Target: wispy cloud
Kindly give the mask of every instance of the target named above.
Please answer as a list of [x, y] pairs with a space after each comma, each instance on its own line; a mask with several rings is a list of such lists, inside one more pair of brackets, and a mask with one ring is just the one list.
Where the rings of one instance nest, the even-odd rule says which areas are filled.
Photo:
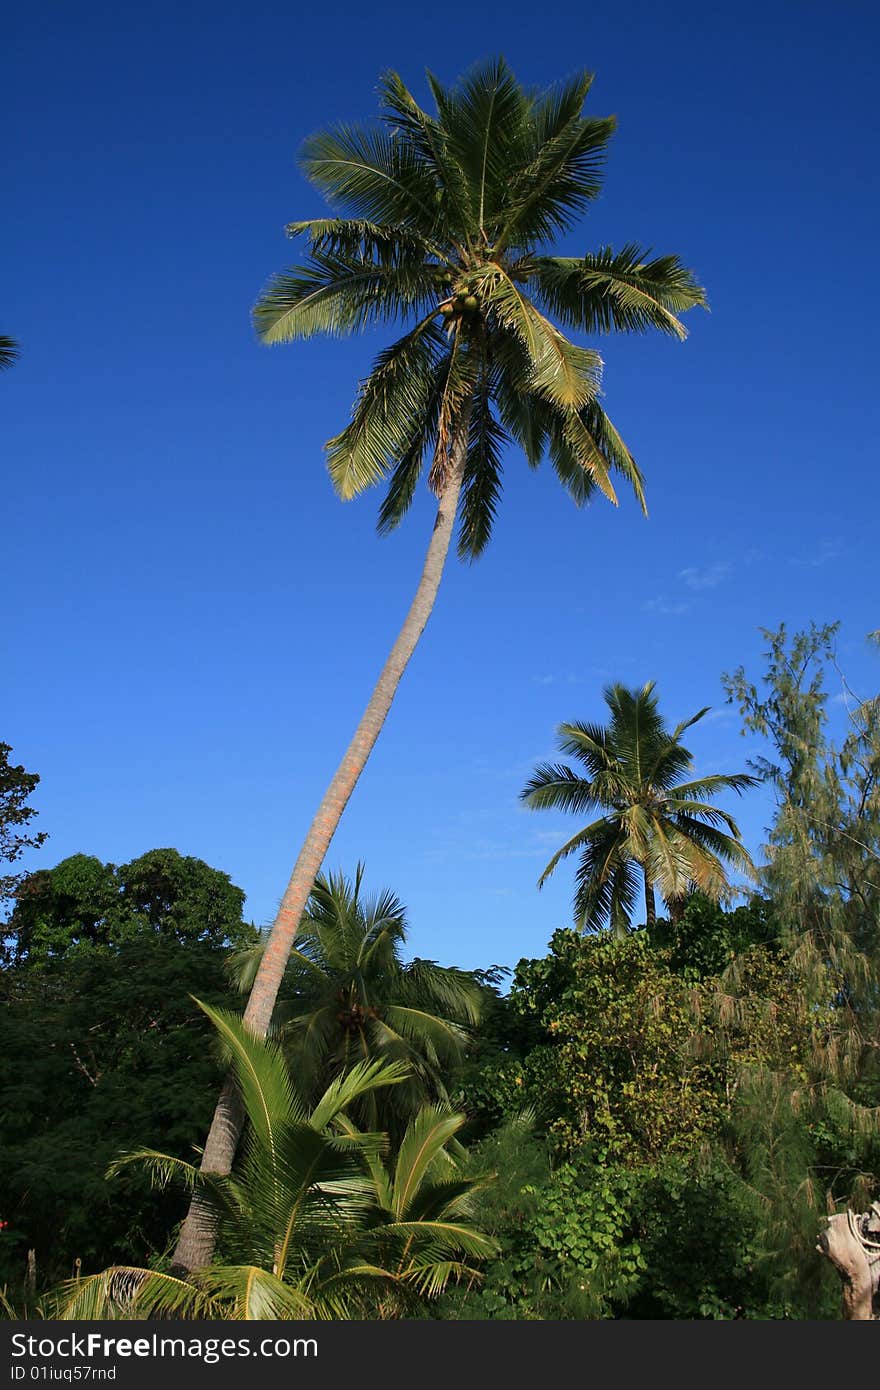
[[678, 602], [668, 599], [666, 595], [660, 594], [646, 601], [642, 606], [644, 612], [666, 615], [680, 615], [688, 611], [691, 606], [687, 603]]
[[532, 682], [541, 686], [564, 685], [576, 685], [585, 683], [584, 677], [570, 672], [568, 673], [558, 673], [536, 674], [532, 676]]
[[693, 591], [707, 590], [715, 587], [729, 578], [732, 572], [732, 565], [726, 561], [717, 561], [703, 568], [689, 567], [680, 571], [677, 578]]
[[832, 540], [826, 540], [821, 542], [818, 549], [808, 557], [791, 557], [789, 563], [794, 566], [811, 568], [820, 567], [837, 559], [843, 554], [843, 549], [839, 542]]

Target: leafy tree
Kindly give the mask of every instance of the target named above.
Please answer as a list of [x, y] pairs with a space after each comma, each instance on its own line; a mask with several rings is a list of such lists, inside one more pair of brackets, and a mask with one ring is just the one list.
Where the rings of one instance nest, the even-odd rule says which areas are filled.
[[[447, 1098], [444, 1076], [456, 1069], [479, 1021], [483, 989], [471, 974], [421, 959], [405, 962], [402, 955], [407, 933], [406, 910], [398, 898], [387, 890], [370, 899], [362, 896], [363, 866], [359, 864], [352, 880], [340, 873], [317, 877], [285, 975], [276, 1012], [276, 1025], [283, 1037], [285, 1052], [306, 1094], [319, 1093], [358, 1062], [374, 1060], [405, 1061], [408, 1077], [393, 1088], [367, 1091], [361, 1118], [368, 1129], [386, 1129], [395, 1133], [424, 1103]], [[241, 989], [249, 988], [265, 948], [262, 943], [235, 957], [231, 963]]]
[[133, 1148], [153, 1134], [170, 1152], [189, 1157], [203, 1136], [224, 1071], [209, 1025], [191, 1000], [197, 991], [217, 1006], [236, 1002], [224, 969], [226, 950], [206, 942], [181, 943], [145, 932], [116, 946], [85, 946], [35, 967], [24, 964], [0, 971], [0, 1110], [4, 1142], [0, 1146], [0, 1219], [8, 1223], [0, 1242], [0, 1285], [18, 1286], [23, 1276], [27, 1249], [35, 1249], [41, 1283], [72, 1273], [75, 1258], [92, 1270], [115, 1260], [159, 1259], [171, 1229], [183, 1216], [178, 1193], [153, 1193], [147, 1176], [130, 1170], [111, 1189], [104, 1179], [106, 1167], [122, 1148]]
[[[730, 698], [739, 705], [746, 731], [764, 738], [768, 754], [755, 764], [777, 797], [763, 878], [781, 928], [782, 939], [800, 981], [810, 1047], [805, 1069], [800, 1075], [771, 1064], [740, 1092], [730, 1118], [740, 1173], [765, 1202], [768, 1241], [775, 1249], [778, 1283], [789, 1291], [820, 1282], [825, 1272], [815, 1255], [815, 1236], [828, 1201], [862, 1209], [880, 1190], [880, 895], [880, 697], [858, 700], [842, 680], [850, 727], [839, 746], [829, 738], [827, 676], [835, 668], [836, 623], [789, 635], [784, 626], [767, 632], [766, 668], [759, 684], [750, 680], [741, 668], [724, 679]], [[750, 985], [730, 969], [727, 988], [736, 1002], [749, 1004]]]
[[[300, 163], [313, 184], [342, 215], [292, 224], [287, 230], [309, 243], [305, 262], [275, 279], [256, 305], [255, 322], [264, 342], [276, 343], [402, 321], [406, 332], [382, 353], [358, 394], [350, 423], [327, 444], [331, 478], [343, 499], [385, 479], [389, 487], [378, 518], [381, 531], [396, 527], [408, 509], [424, 467], [439, 507], [416, 595], [349, 748], [328, 787], [291, 875], [245, 1013], [250, 1026], [264, 1035], [313, 882], [434, 604], [456, 519], [461, 556], [473, 559], [486, 547], [500, 499], [503, 449], [509, 441], [520, 447], [532, 467], [546, 454], [562, 484], [580, 505], [599, 492], [616, 502], [612, 475], [619, 475], [643, 502], [641, 472], [598, 400], [601, 360], [595, 349], [574, 343], [564, 332], [659, 331], [682, 338], [681, 312], [706, 302], [703, 290], [675, 256], [652, 258], [634, 244], [569, 258], [547, 254], [552, 236], [571, 227], [600, 190], [602, 158], [615, 122], [581, 114], [592, 79], [585, 73], [544, 94], [524, 90], [500, 59], [448, 89], [429, 77], [437, 114], [425, 113], [396, 74], [387, 74], [381, 84], [382, 126], [339, 126], [310, 138]], [[222, 1100], [205, 1149], [206, 1167], [229, 1172], [236, 1130]], [[177, 1254], [190, 1268], [209, 1254], [195, 1217]]]
[[3, 1115], [3, 1144], [0, 1148], [0, 1219], [6, 1223], [0, 1243], [0, 1284], [20, 1280], [27, 1248], [35, 1248], [41, 1279], [70, 1272], [75, 1257], [91, 1267], [115, 1258], [162, 1254], [168, 1230], [182, 1215], [172, 1194], [156, 1200], [145, 1177], [131, 1172], [110, 1193], [103, 1171], [121, 1146], [135, 1146], [151, 1131], [173, 1152], [189, 1154], [210, 1118], [212, 1093], [223, 1073], [210, 1028], [190, 997], [198, 991], [214, 1004], [233, 1004], [235, 997], [224, 969], [230, 943], [242, 948], [254, 939], [254, 929], [242, 920], [243, 893], [220, 871], [170, 850], [158, 850], [117, 868], [81, 854], [23, 880], [12, 918], [6, 967], [0, 972], [0, 1111]]
[[[47, 838], [46, 832], [30, 833], [26, 829], [38, 812], [26, 803], [41, 780], [37, 774], [27, 772], [23, 766], [10, 764], [11, 745], [0, 743], [0, 864], [16, 862], [25, 850], [41, 846]], [[21, 875], [0, 873], [0, 904], [13, 896], [21, 879]]]
[[173, 1178], [203, 1191], [217, 1229], [221, 1261], [184, 1280], [164, 1272], [118, 1266], [63, 1287], [56, 1315], [63, 1318], [104, 1317], [118, 1312], [232, 1318], [285, 1318], [393, 1315], [413, 1299], [436, 1297], [452, 1277], [476, 1275], [473, 1265], [492, 1253], [493, 1243], [469, 1222], [473, 1179], [464, 1179], [445, 1150], [464, 1118], [431, 1108], [422, 1111], [407, 1130], [390, 1171], [381, 1160], [382, 1135], [359, 1133], [348, 1120], [345, 1112], [370, 1090], [399, 1083], [405, 1072], [400, 1063], [362, 1062], [334, 1081], [312, 1107], [305, 1102], [277, 1044], [256, 1038], [232, 1014], [205, 1009], [232, 1054], [249, 1122], [239, 1168], [233, 1177], [207, 1174], [171, 1155], [147, 1149], [128, 1155], [113, 1165], [115, 1170], [144, 1165], [162, 1186]]
[[10, 368], [20, 355], [20, 350], [16, 340], [6, 335], [0, 335], [0, 370]]
[[154, 849], [125, 865], [104, 864], [93, 856], [75, 854], [54, 867], [28, 875], [18, 886], [15, 908], [7, 924], [7, 958], [16, 964], [35, 964], [61, 959], [80, 946], [116, 948], [147, 933], [184, 944], [202, 942], [218, 947], [242, 946], [253, 941], [253, 928], [242, 921], [245, 894], [225, 874], [194, 857], [183, 856], [173, 849]]
[[691, 982], [700, 982], [722, 974], [741, 956], [753, 946], [762, 946], [773, 952], [781, 950], [780, 927], [773, 903], [768, 897], [755, 896], [733, 909], [726, 909], [698, 891], [688, 896], [681, 912], [671, 919], [659, 918], [648, 932], [652, 944], [665, 952], [671, 969]]
[[586, 938], [572, 930], [554, 932], [549, 958], [520, 962], [514, 976], [512, 995], [521, 1010], [538, 1014], [546, 1040], [530, 1052], [523, 1066], [523, 1094], [546, 1118], [551, 1136], [565, 1154], [589, 1143], [597, 1160], [608, 1155], [631, 1164], [654, 1161], [670, 1153], [691, 1151], [717, 1127], [719, 1100], [709, 1060], [694, 1046], [695, 1020], [689, 990], [642, 934], [621, 941], [612, 937]]
[[609, 921], [616, 935], [625, 936], [637, 898], [637, 872], [642, 872], [647, 926], [656, 921], [655, 888], [675, 913], [692, 887], [718, 900], [728, 886], [725, 864], [752, 871], [751, 861], [732, 817], [712, 804], [712, 799], [725, 789], [741, 793], [757, 781], [747, 774], [715, 775], [681, 781], [692, 769], [692, 755], [681, 741], [682, 734], [708, 712], [707, 707], [669, 732], [660, 715], [652, 681], [638, 691], [616, 684], [605, 687], [604, 698], [611, 716], [608, 725], [573, 723], [558, 726], [560, 751], [582, 763], [584, 774], [565, 764], [539, 764], [521, 796], [528, 807], [600, 815], [568, 840], [549, 862], [538, 883], [542, 885], [563, 858], [579, 852], [574, 905], [576, 924], [581, 930], [596, 931]]

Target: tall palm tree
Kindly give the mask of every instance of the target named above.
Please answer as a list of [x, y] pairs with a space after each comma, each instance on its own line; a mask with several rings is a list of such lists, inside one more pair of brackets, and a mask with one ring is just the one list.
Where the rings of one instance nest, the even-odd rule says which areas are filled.
[[[269, 344], [358, 331], [378, 323], [404, 325], [405, 332], [380, 353], [368, 378], [361, 383], [350, 423], [327, 444], [329, 475], [344, 500], [381, 481], [388, 486], [379, 514], [379, 531], [394, 529], [407, 512], [424, 469], [437, 505], [435, 522], [414, 598], [351, 742], [325, 793], [292, 871], [244, 1015], [257, 1034], [265, 1034], [309, 892], [433, 607], [457, 518], [459, 556], [474, 560], [488, 543], [501, 494], [503, 448], [518, 445], [533, 468], [547, 455], [561, 484], [580, 506], [599, 492], [615, 504], [614, 474], [626, 481], [644, 507], [642, 474], [598, 400], [602, 362], [597, 350], [571, 341], [566, 328], [593, 334], [657, 330], [681, 339], [686, 335], [678, 314], [706, 301], [703, 289], [675, 256], [652, 257], [634, 244], [568, 258], [549, 254], [552, 237], [571, 228], [600, 190], [604, 153], [616, 122], [581, 114], [593, 77], [584, 73], [545, 93], [520, 86], [503, 60], [486, 63], [450, 89], [428, 75], [436, 113], [423, 111], [397, 74], [389, 73], [380, 82], [381, 123], [370, 127], [340, 125], [309, 138], [300, 154], [303, 172], [339, 215], [289, 224], [288, 233], [306, 240], [305, 260], [272, 281], [254, 309], [257, 332]], [[225, 1086], [203, 1154], [206, 1169], [229, 1172], [240, 1122], [232, 1089]], [[195, 1212], [185, 1226], [175, 1258], [191, 1269], [210, 1254]]]
[[[426, 960], [403, 960], [407, 931], [406, 910], [396, 895], [386, 890], [369, 899], [362, 894], [364, 867], [358, 864], [353, 880], [341, 873], [318, 876], [289, 959], [275, 1013], [275, 1026], [300, 1087], [315, 1095], [357, 1063], [375, 1060], [398, 1061], [407, 1065], [407, 1079], [392, 1088], [378, 1088], [366, 1093], [354, 1111], [369, 1130], [383, 1129], [395, 1134], [423, 1104], [447, 1098], [443, 1075], [460, 1060], [479, 1017], [483, 992], [473, 975]], [[232, 956], [230, 967], [241, 989], [249, 989], [263, 954], [263, 944]]]
[[16, 340], [6, 335], [0, 335], [0, 369], [10, 368], [20, 355], [20, 350]]
[[400, 1063], [362, 1062], [334, 1081], [313, 1105], [303, 1100], [277, 1042], [257, 1039], [232, 1015], [204, 1007], [232, 1054], [247, 1113], [247, 1138], [234, 1176], [207, 1174], [174, 1156], [147, 1149], [123, 1157], [113, 1170], [134, 1163], [146, 1167], [160, 1185], [175, 1180], [201, 1192], [224, 1257], [186, 1279], [172, 1273], [118, 1266], [63, 1285], [55, 1299], [54, 1317], [65, 1319], [163, 1315], [233, 1319], [345, 1318], [388, 1315], [441, 1293], [451, 1279], [478, 1277], [478, 1263], [495, 1251], [495, 1242], [474, 1226], [471, 1197], [484, 1180], [464, 1177], [447, 1149], [466, 1117], [428, 1106], [415, 1115], [390, 1163], [383, 1157], [384, 1135], [360, 1132], [349, 1119], [350, 1108], [372, 1090], [401, 1083], [406, 1071]]
[[643, 880], [647, 925], [656, 921], [655, 889], [675, 912], [692, 886], [718, 901], [728, 884], [726, 865], [755, 872], [733, 817], [711, 804], [711, 798], [728, 789], [740, 794], [759, 780], [746, 774], [716, 775], [680, 781], [692, 768], [692, 756], [680, 736], [708, 713], [708, 706], [668, 731], [659, 712], [652, 681], [639, 690], [611, 684], [602, 692], [612, 718], [607, 725], [568, 723], [558, 726], [560, 751], [582, 763], [583, 773], [565, 764], [539, 764], [520, 796], [530, 808], [601, 814], [568, 840], [546, 866], [539, 881], [540, 888], [563, 858], [579, 852], [574, 908], [577, 927], [588, 932], [600, 929], [609, 921], [616, 934], [625, 935], [637, 899], [639, 872]]

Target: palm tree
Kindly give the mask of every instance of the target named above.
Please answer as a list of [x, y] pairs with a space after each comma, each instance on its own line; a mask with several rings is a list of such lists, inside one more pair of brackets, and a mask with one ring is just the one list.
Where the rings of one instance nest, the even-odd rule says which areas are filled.
[[[364, 867], [359, 863], [352, 881], [342, 873], [318, 876], [290, 957], [275, 1012], [275, 1026], [300, 1087], [315, 1095], [357, 1063], [378, 1060], [406, 1062], [407, 1080], [392, 1088], [374, 1089], [365, 1095], [354, 1111], [369, 1130], [383, 1129], [397, 1135], [401, 1125], [427, 1102], [448, 1099], [443, 1076], [460, 1061], [479, 1017], [483, 991], [471, 974], [421, 959], [405, 962], [401, 957], [407, 934], [406, 910], [398, 898], [386, 890], [369, 899], [362, 895]], [[265, 948], [261, 945], [233, 956], [229, 965], [241, 989], [249, 989]]]
[[224, 1258], [186, 1279], [165, 1272], [118, 1266], [60, 1287], [52, 1314], [59, 1319], [154, 1316], [242, 1319], [348, 1318], [392, 1314], [443, 1291], [450, 1279], [478, 1277], [477, 1263], [495, 1252], [495, 1242], [472, 1225], [471, 1195], [484, 1180], [463, 1177], [446, 1148], [466, 1119], [431, 1106], [418, 1113], [405, 1133], [392, 1166], [383, 1161], [384, 1136], [357, 1130], [347, 1111], [373, 1089], [399, 1084], [406, 1072], [400, 1063], [364, 1062], [335, 1080], [313, 1106], [303, 1101], [277, 1042], [256, 1039], [233, 1015], [202, 1005], [231, 1051], [247, 1114], [246, 1138], [238, 1171], [231, 1177], [206, 1173], [174, 1156], [146, 1149], [118, 1160], [111, 1172], [133, 1163], [146, 1166], [160, 1185], [175, 1180], [201, 1192]]
[[6, 335], [0, 335], [0, 370], [11, 367], [20, 355], [20, 350], [16, 340]]
[[[416, 593], [362, 718], [310, 826], [280, 905], [244, 1015], [254, 1031], [264, 1036], [308, 897], [343, 812], [384, 723], [399, 682], [432, 611], [456, 521], [460, 557], [473, 561], [488, 543], [501, 494], [504, 447], [518, 445], [533, 468], [547, 455], [560, 482], [580, 506], [599, 492], [616, 504], [613, 475], [620, 475], [644, 506], [642, 474], [598, 400], [602, 362], [597, 350], [571, 341], [564, 328], [590, 333], [660, 331], [680, 339], [686, 335], [678, 314], [706, 302], [704, 291], [675, 256], [652, 257], [635, 244], [565, 258], [547, 253], [554, 234], [570, 229], [600, 190], [603, 158], [615, 121], [581, 114], [593, 77], [584, 73], [545, 93], [530, 92], [519, 85], [502, 59], [483, 65], [450, 89], [428, 75], [437, 113], [424, 112], [396, 73], [381, 80], [381, 122], [377, 127], [338, 126], [309, 138], [301, 153], [302, 170], [339, 215], [292, 223], [287, 232], [307, 243], [304, 262], [273, 279], [254, 310], [257, 332], [268, 344], [356, 332], [379, 323], [401, 323], [406, 331], [380, 353], [357, 398], [350, 423], [327, 444], [330, 479], [344, 500], [379, 482], [387, 483], [378, 529], [389, 532], [405, 517], [423, 471], [437, 503], [436, 517]], [[233, 1091], [225, 1086], [203, 1154], [210, 1171], [229, 1172], [240, 1123]], [[189, 1269], [208, 1258], [211, 1250], [194, 1214], [185, 1226], [175, 1258]]]
[[595, 932], [609, 920], [616, 934], [625, 935], [637, 897], [639, 870], [643, 879], [647, 926], [656, 922], [655, 888], [674, 912], [693, 886], [717, 902], [727, 886], [726, 864], [753, 873], [754, 869], [733, 817], [711, 804], [711, 798], [728, 789], [740, 794], [759, 780], [746, 774], [714, 775], [680, 782], [692, 768], [692, 754], [681, 744], [681, 735], [709, 712], [706, 707], [668, 732], [659, 712], [652, 681], [639, 690], [611, 684], [602, 692], [611, 715], [609, 725], [562, 723], [557, 732], [561, 752], [580, 761], [586, 775], [565, 764], [540, 764], [520, 796], [530, 808], [601, 814], [567, 841], [546, 866], [539, 881], [540, 888], [563, 858], [579, 851], [574, 908], [577, 927]]
[[[496, 1242], [475, 1224], [479, 1194], [495, 1177], [467, 1175], [460, 1163], [468, 1156], [457, 1144], [457, 1137], [468, 1118], [444, 1105], [423, 1106], [408, 1124], [392, 1164], [365, 1150], [372, 1186], [373, 1205], [369, 1217], [371, 1258], [392, 1276], [390, 1284], [380, 1291], [379, 1316], [401, 1316], [423, 1300], [440, 1295], [451, 1279], [472, 1282], [481, 1276], [469, 1259], [479, 1262], [498, 1252]], [[358, 1132], [349, 1126], [346, 1131], [355, 1139]]]

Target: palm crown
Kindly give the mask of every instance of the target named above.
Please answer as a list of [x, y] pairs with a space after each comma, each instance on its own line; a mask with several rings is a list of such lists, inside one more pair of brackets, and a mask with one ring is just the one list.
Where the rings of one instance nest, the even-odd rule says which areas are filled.
[[601, 810], [602, 814], [568, 840], [549, 862], [538, 883], [542, 885], [564, 857], [580, 851], [574, 907], [578, 927], [594, 931], [609, 921], [619, 935], [626, 930], [636, 900], [639, 868], [644, 878], [647, 919], [650, 925], [654, 915], [654, 887], [675, 910], [692, 885], [711, 897], [719, 898], [727, 885], [726, 863], [749, 871], [752, 865], [733, 817], [710, 802], [722, 790], [743, 791], [758, 781], [747, 774], [715, 775], [680, 781], [692, 767], [692, 756], [680, 736], [708, 712], [707, 707], [669, 732], [659, 712], [653, 681], [638, 691], [611, 684], [603, 693], [612, 718], [607, 726], [576, 723], [559, 725], [558, 736], [561, 752], [580, 761], [586, 776], [565, 764], [539, 764], [521, 796], [529, 807], [583, 813]]
[[[341, 873], [318, 876], [290, 957], [275, 1017], [292, 1063], [303, 1084], [316, 1094], [357, 1063], [380, 1059], [405, 1064], [408, 1072], [401, 1085], [366, 1092], [353, 1109], [369, 1127], [396, 1130], [426, 1102], [446, 1098], [443, 1073], [460, 1058], [480, 1017], [481, 989], [472, 975], [422, 959], [403, 960], [407, 931], [406, 908], [388, 889], [368, 898], [363, 892], [363, 866], [358, 864], [353, 880]], [[232, 957], [231, 967], [242, 989], [249, 988], [262, 955], [263, 945]]]
[[595, 349], [574, 343], [562, 329], [599, 333], [656, 329], [680, 338], [686, 335], [677, 314], [706, 300], [702, 289], [675, 256], [651, 258], [635, 244], [574, 257], [546, 255], [545, 242], [569, 228], [600, 190], [603, 158], [615, 121], [581, 114], [593, 78], [584, 73], [551, 91], [533, 95], [518, 84], [502, 59], [479, 68], [451, 90], [428, 75], [437, 114], [426, 114], [394, 72], [381, 81], [382, 124], [377, 127], [338, 126], [309, 138], [300, 157], [305, 174], [329, 201], [349, 216], [292, 223], [287, 231], [308, 238], [307, 260], [273, 280], [255, 308], [256, 327], [266, 343], [360, 330], [376, 322], [401, 322], [407, 331], [379, 356], [358, 396], [350, 423], [327, 445], [331, 478], [344, 499], [385, 478], [389, 482], [379, 521], [381, 531], [395, 527], [409, 507], [426, 459], [431, 459], [430, 486], [441, 497], [449, 473], [451, 444], [458, 429], [467, 434], [459, 513], [459, 553], [474, 558], [488, 542], [501, 488], [502, 449], [507, 440], [518, 444], [533, 467], [547, 454], [560, 481], [579, 504], [598, 490], [616, 502], [611, 474], [623, 476], [644, 506], [641, 472], [597, 399], [603, 362]]

